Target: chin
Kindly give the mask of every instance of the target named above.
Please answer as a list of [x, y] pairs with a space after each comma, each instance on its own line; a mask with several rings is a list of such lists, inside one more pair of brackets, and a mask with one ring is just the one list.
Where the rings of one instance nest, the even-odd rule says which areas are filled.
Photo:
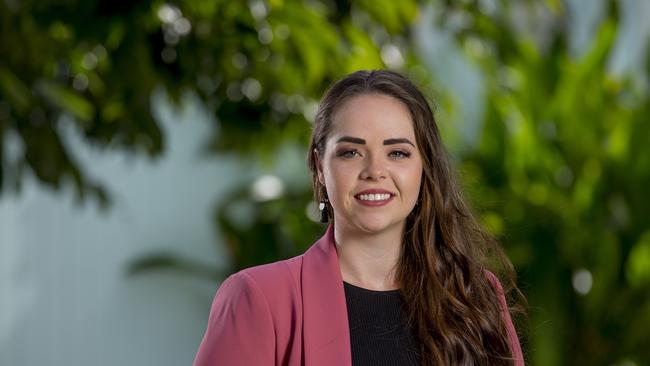
[[399, 222], [393, 222], [384, 218], [378, 218], [374, 220], [370, 219], [365, 219], [361, 221], [356, 222], [356, 226], [361, 230], [367, 233], [375, 233], [383, 231], [399, 225]]

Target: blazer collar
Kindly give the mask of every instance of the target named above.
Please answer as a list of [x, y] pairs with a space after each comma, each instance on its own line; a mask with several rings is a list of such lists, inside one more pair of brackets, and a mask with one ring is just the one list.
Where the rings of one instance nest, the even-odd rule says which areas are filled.
[[351, 366], [351, 351], [346, 301], [343, 284], [334, 237], [334, 226], [330, 223], [325, 234], [306, 251], [304, 255], [301, 275], [302, 279], [303, 309], [303, 344], [304, 366], [328, 366], [332, 365]]

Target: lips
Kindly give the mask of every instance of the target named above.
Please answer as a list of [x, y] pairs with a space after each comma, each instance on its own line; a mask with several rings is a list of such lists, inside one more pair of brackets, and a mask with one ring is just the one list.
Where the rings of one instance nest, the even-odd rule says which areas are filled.
[[390, 202], [393, 198], [395, 194], [389, 191], [381, 189], [370, 189], [362, 191], [354, 196], [360, 204], [367, 206], [381, 206], [386, 204]]
[[394, 193], [387, 190], [381, 189], [367, 189], [356, 194], [355, 197], [357, 197], [364, 194], [389, 194], [392, 196], [396, 195]]

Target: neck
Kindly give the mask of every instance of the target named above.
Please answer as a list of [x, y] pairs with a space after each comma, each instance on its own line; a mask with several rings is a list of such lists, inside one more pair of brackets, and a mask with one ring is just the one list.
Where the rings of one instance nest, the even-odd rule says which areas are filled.
[[343, 280], [356, 286], [379, 291], [392, 290], [400, 287], [396, 275], [397, 265], [401, 251], [403, 225], [394, 227], [381, 232], [372, 233], [362, 232], [348, 228], [343, 225], [334, 225], [334, 235], [341, 272]]

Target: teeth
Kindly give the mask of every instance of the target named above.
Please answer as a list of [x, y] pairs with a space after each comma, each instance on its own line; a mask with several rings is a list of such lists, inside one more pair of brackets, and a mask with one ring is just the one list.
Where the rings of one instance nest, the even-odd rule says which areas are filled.
[[388, 194], [363, 194], [358, 196], [360, 200], [369, 201], [374, 201], [387, 200], [392, 195]]

